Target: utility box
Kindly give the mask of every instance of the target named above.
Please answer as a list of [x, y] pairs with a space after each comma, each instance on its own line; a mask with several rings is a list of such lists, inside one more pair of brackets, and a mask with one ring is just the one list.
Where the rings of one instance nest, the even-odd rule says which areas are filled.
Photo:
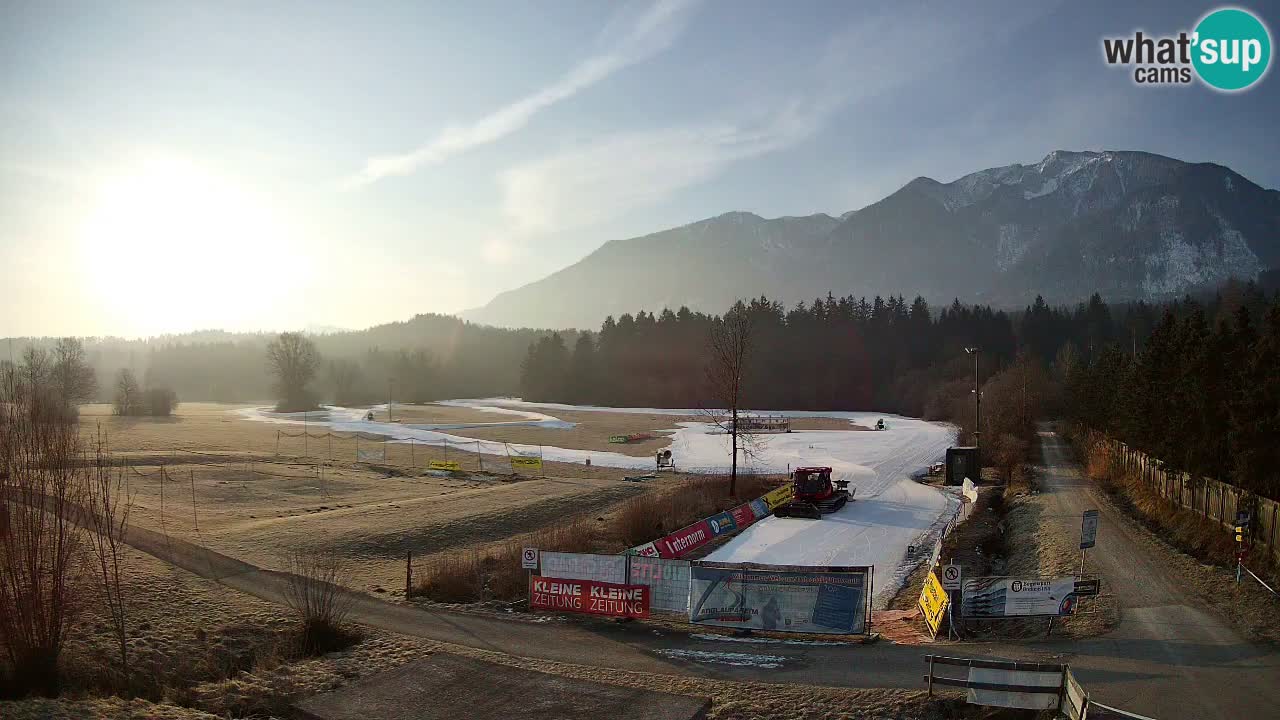
[[946, 450], [945, 473], [945, 484], [957, 486], [962, 484], [966, 477], [978, 484], [981, 480], [981, 467], [978, 447], [951, 447]]

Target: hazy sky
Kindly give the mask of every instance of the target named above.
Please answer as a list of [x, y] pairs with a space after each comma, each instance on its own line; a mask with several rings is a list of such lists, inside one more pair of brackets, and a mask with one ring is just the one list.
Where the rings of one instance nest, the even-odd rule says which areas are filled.
[[[1273, 72], [1250, 92], [1226, 96], [1198, 87], [1138, 88], [1127, 72], [1102, 63], [1101, 36], [1190, 29], [1213, 3], [958, 3], [656, 2], [182, 2], [0, 2], [0, 334], [145, 334], [201, 328], [282, 329], [320, 325], [360, 327], [426, 312], [463, 310], [579, 259], [607, 240], [643, 234], [737, 209], [769, 216], [845, 212], [878, 199], [920, 174], [946, 181], [984, 167], [1037, 160], [1053, 149], [1139, 149], [1227, 165], [1266, 187], [1280, 187], [1280, 82]], [[1280, 6], [1254, 4], [1275, 35]]]

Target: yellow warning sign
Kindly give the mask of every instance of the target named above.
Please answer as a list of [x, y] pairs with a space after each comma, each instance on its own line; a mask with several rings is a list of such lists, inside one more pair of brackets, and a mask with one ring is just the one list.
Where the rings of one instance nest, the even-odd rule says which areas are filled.
[[456, 461], [443, 461], [431, 460], [429, 463], [429, 469], [435, 470], [454, 471], [460, 470], [460, 463]]
[[771, 511], [780, 505], [789, 501], [793, 498], [794, 492], [791, 483], [772, 490], [761, 498], [766, 504]]
[[949, 596], [943, 588], [935, 571], [931, 570], [926, 579], [919, 601], [919, 606], [922, 612], [924, 619], [932, 634], [936, 636], [939, 630], [941, 621], [946, 611], [949, 601]]

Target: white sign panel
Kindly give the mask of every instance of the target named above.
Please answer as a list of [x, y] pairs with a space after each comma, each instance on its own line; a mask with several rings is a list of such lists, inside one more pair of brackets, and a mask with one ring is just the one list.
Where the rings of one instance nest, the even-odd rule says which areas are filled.
[[987, 577], [963, 581], [962, 616], [969, 618], [987, 618], [1070, 615], [1074, 613], [1076, 602], [1075, 577], [1051, 578], [1031, 578]]
[[961, 589], [962, 572], [960, 566], [952, 564], [944, 567], [942, 574], [942, 585], [945, 590], [957, 590]]
[[966, 477], [963, 481], [962, 490], [962, 496], [970, 502], [977, 503], [978, 496], [975, 485], [972, 480]]
[[550, 578], [588, 580], [623, 585], [627, 584], [626, 569], [627, 558], [623, 555], [602, 555], [577, 553], [545, 552], [540, 556], [541, 568], [541, 576]]
[[539, 552], [537, 548], [529, 547], [525, 547], [522, 551], [522, 568], [537, 570], [539, 562]]
[[1095, 509], [1083, 511], [1082, 526], [1080, 546], [1081, 549], [1087, 549], [1095, 546], [1097, 533], [1099, 522], [1099, 511]]
[[[989, 706], [1038, 710], [1055, 709], [1059, 703], [1059, 695], [1055, 693], [1034, 693], [1014, 692], [969, 688], [967, 703]], [[1062, 680], [1062, 671], [1041, 672], [970, 667], [968, 681], [981, 683], [1033, 687], [1040, 686], [1053, 689], [1061, 688]]]
[[859, 634], [865, 632], [867, 604], [870, 592], [867, 568], [832, 568], [789, 566], [753, 566], [748, 569], [740, 565], [697, 562], [691, 566], [689, 609], [690, 621], [697, 624], [791, 632], [840, 634]]

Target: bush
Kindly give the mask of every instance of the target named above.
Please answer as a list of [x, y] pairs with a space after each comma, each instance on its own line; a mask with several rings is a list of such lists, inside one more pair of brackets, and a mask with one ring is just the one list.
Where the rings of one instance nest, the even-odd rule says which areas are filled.
[[145, 406], [148, 410], [148, 414], [154, 417], [169, 417], [176, 408], [178, 403], [177, 395], [172, 389], [165, 387], [149, 388], [145, 394]]
[[320, 654], [344, 648], [352, 642], [354, 636], [342, 627], [354, 600], [354, 594], [342, 587], [348, 574], [345, 561], [334, 552], [317, 550], [298, 551], [290, 557], [285, 596], [286, 602], [297, 614], [301, 622], [301, 651], [310, 654]]

